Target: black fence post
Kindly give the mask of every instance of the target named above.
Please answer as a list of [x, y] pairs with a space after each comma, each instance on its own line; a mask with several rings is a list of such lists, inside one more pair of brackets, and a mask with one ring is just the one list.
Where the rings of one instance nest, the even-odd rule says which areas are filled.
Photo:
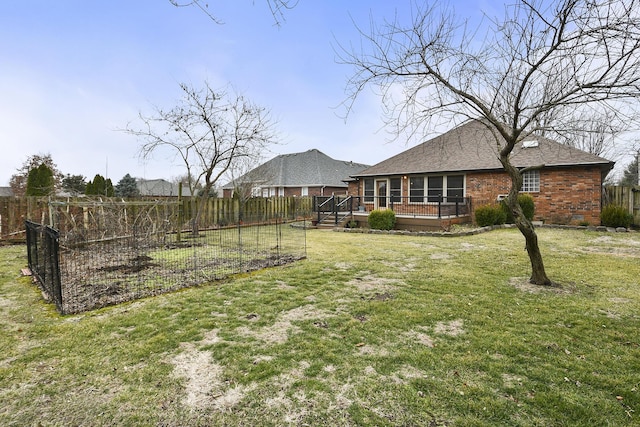
[[47, 279], [50, 284], [51, 293], [57, 308], [61, 314], [65, 314], [60, 274], [59, 257], [59, 232], [51, 227], [45, 227], [47, 255], [46, 253], [47, 265]]
[[29, 269], [37, 281], [41, 289], [55, 303], [56, 307], [61, 314], [65, 314], [63, 302], [59, 260], [59, 232], [51, 227], [45, 226], [29, 221], [25, 221], [27, 244], [27, 252]]

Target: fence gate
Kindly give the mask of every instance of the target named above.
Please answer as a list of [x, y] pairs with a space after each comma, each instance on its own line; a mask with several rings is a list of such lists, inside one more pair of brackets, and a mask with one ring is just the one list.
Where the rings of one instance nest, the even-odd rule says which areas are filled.
[[60, 274], [59, 253], [59, 235], [58, 231], [48, 226], [44, 226], [27, 220], [25, 223], [26, 231], [28, 261], [28, 265], [32, 273], [36, 278], [38, 283], [48, 297], [52, 299], [59, 311], [63, 312], [62, 290]]

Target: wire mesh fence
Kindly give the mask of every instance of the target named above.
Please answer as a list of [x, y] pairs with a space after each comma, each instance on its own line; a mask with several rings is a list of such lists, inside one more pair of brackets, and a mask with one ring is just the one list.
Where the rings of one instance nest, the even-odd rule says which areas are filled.
[[32, 273], [48, 298], [54, 302], [59, 311], [62, 311], [62, 289], [60, 280], [59, 263], [59, 233], [50, 227], [41, 225], [27, 220], [25, 223], [28, 261], [29, 266]]
[[[92, 202], [51, 202], [50, 208], [57, 235], [57, 258], [60, 287], [60, 303], [51, 295], [61, 313], [76, 313], [221, 279], [235, 274], [288, 263], [306, 257], [306, 232], [303, 219], [307, 212], [292, 212], [286, 216], [274, 212], [267, 215], [263, 212], [252, 215], [241, 213], [242, 223], [228, 224], [198, 224], [195, 234], [189, 226], [193, 220], [184, 216], [181, 203], [166, 201], [143, 202], [96, 201]], [[32, 233], [43, 232], [44, 227], [31, 223]], [[49, 276], [41, 278], [43, 291], [51, 292], [46, 280]], [[39, 253], [43, 251], [29, 243], [29, 253]]]

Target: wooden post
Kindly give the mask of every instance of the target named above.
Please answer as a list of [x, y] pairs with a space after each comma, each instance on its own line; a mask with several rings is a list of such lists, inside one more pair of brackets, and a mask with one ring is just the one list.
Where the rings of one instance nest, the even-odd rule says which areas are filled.
[[183, 204], [182, 195], [183, 183], [179, 181], [178, 188], [178, 200], [177, 225], [176, 240], [179, 244], [181, 241], [181, 232], [182, 222]]

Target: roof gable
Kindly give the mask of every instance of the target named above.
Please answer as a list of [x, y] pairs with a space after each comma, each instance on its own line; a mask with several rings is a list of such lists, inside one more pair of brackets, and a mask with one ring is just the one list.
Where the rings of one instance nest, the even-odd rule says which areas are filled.
[[[490, 170], [501, 170], [502, 166], [499, 160], [499, 148], [492, 134], [486, 126], [477, 120], [473, 120], [366, 169], [353, 176], [360, 176], [437, 173]], [[513, 165], [519, 168], [543, 165], [549, 167], [588, 165], [596, 165], [607, 171], [613, 167], [613, 162], [603, 158], [543, 137], [531, 137], [517, 144], [512, 153], [511, 158]], [[534, 139], [537, 143], [531, 143]]]

